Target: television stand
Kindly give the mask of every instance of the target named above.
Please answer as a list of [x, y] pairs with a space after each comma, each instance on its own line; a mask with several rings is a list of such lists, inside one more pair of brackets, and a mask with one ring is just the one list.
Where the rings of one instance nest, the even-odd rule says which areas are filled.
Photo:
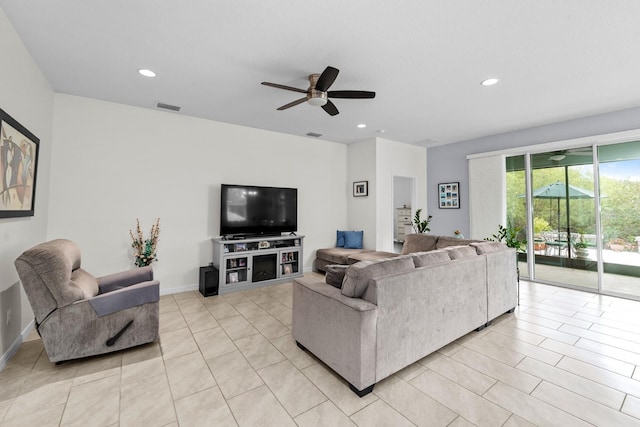
[[303, 276], [303, 236], [292, 235], [280, 236], [263, 236], [235, 239], [231, 236], [226, 236], [212, 239], [214, 249], [213, 264], [218, 270], [219, 278], [219, 294], [225, 294], [233, 292], [247, 290], [289, 281], [295, 277]]

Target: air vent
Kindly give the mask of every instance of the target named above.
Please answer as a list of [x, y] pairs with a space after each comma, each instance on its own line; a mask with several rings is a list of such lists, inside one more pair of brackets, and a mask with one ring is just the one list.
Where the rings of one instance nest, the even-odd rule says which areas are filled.
[[321, 137], [322, 135], [322, 134], [311, 132], [310, 132], [306, 134], [307, 136], [314, 137]]
[[156, 103], [156, 108], [164, 109], [178, 112], [179, 111], [181, 110], [181, 107], [159, 102]]

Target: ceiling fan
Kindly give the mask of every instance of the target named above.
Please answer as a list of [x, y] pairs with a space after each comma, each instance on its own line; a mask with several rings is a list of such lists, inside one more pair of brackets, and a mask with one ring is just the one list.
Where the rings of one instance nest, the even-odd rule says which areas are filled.
[[549, 156], [549, 160], [557, 162], [563, 160], [568, 156], [585, 156], [592, 157], [592, 147], [584, 147], [582, 148], [570, 149], [555, 151]]
[[289, 86], [267, 82], [262, 82], [263, 85], [306, 94], [304, 97], [279, 107], [277, 110], [284, 110], [300, 104], [306, 101], [311, 105], [316, 106], [321, 106], [329, 115], [334, 116], [340, 113], [334, 103], [327, 98], [360, 99], [369, 99], [375, 97], [375, 92], [355, 90], [345, 90], [329, 91], [330, 86], [333, 84], [337, 77], [339, 70], [333, 67], [329, 66], [320, 74], [312, 74], [308, 76], [310, 83], [309, 88], [305, 90]]

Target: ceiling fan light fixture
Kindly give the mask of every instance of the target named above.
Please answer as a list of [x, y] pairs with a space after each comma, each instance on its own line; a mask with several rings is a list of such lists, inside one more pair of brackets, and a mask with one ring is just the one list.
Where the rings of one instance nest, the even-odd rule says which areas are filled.
[[566, 158], [566, 155], [562, 154], [556, 154], [549, 157], [549, 159], [553, 161], [558, 161], [562, 160]]
[[311, 97], [313, 98], [309, 98], [307, 102], [311, 105], [314, 106], [323, 106], [327, 103], [327, 99], [326, 98], [316, 97]]
[[143, 76], [152, 78], [156, 76], [156, 73], [151, 70], [147, 69], [139, 69], [138, 72]]
[[500, 81], [499, 80], [498, 78], [490, 78], [483, 80], [481, 83], [481, 85], [486, 86], [491, 86], [496, 84]]

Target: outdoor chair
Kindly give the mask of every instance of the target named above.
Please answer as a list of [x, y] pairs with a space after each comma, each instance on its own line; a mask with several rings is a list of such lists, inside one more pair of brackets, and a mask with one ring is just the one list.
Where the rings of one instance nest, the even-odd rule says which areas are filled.
[[47, 356], [51, 362], [58, 362], [116, 351], [158, 340], [159, 318], [159, 282], [153, 279], [152, 267], [145, 267], [97, 278], [82, 269], [80, 251], [76, 244], [69, 240], [59, 239], [40, 244], [26, 251], [16, 259], [15, 265], [35, 316], [35, 326], [42, 339]]

